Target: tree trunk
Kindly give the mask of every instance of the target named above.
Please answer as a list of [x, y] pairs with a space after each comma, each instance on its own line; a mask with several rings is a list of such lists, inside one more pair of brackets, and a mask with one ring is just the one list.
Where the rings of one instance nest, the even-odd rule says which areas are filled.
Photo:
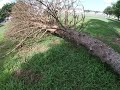
[[110, 47], [104, 43], [99, 40], [96, 39], [84, 33], [73, 30], [63, 30], [57, 29], [59, 30], [55, 30], [53, 33], [60, 36], [61, 37], [66, 39], [72, 42], [76, 43], [76, 45], [82, 45], [86, 47], [92, 54], [94, 54], [99, 57], [102, 61], [103, 62], [109, 64], [114, 70], [115, 71], [119, 74], [120, 74], [120, 55], [116, 52]]
[[66, 9], [65, 14], [65, 24], [67, 27], [68, 23], [68, 11]]
[[119, 22], [119, 18], [120, 16], [118, 16], [118, 20]]

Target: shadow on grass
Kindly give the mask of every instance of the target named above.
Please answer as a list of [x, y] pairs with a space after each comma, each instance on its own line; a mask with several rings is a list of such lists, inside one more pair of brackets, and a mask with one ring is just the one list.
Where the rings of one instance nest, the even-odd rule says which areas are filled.
[[[93, 90], [98, 90], [96, 89], [105, 90], [119, 90], [120, 86], [120, 76], [115, 73], [108, 65], [102, 63], [100, 59], [92, 55], [83, 47], [82, 46], [78, 48], [73, 45], [69, 44], [71, 43], [62, 42], [60, 45], [56, 45], [52, 46], [49, 50], [43, 53], [39, 53], [32, 56], [32, 58], [23, 63], [20, 68], [10, 73], [6, 73], [6, 72], [11, 70], [11, 66], [12, 68], [16, 67], [15, 68], [17, 67], [13, 65], [17, 62], [20, 63], [19, 59], [13, 59], [12, 62], [7, 61], [7, 65], [6, 66], [5, 61], [1, 67], [4, 69], [0, 69], [0, 74], [1, 72], [3, 76], [0, 75], [0, 90], [51, 90], [49, 89], [56, 90], [88, 90], [86, 89]], [[84, 31], [90, 33], [93, 37], [99, 38], [110, 45], [115, 49], [116, 46], [116, 50], [120, 51], [119, 47], [112, 43], [115, 38], [119, 38], [119, 36], [116, 32], [116, 31], [112, 26], [110, 21], [108, 22], [103, 21], [95, 19], [91, 19], [88, 23], [89, 23], [87, 28]], [[6, 52], [6, 49], [2, 50]], [[8, 63], [12, 63], [13, 64], [10, 64]], [[6, 69], [4, 68], [9, 67]]]
[[21, 69], [19, 69], [12, 74], [8, 76], [6, 80], [2, 81], [2, 85], [0, 87], [1, 90], [3, 89], [10, 90], [55, 90], [85, 90], [89, 88], [89, 90], [94, 90], [98, 89], [102, 90], [103, 89], [107, 90], [111, 89], [114, 90], [118, 90], [120, 87], [120, 77], [111, 70], [107, 65], [102, 63], [100, 59], [88, 53], [88, 52], [83, 46], [75, 48], [75, 46], [68, 43], [63, 42], [62, 44], [53, 46], [52, 45], [51, 49], [43, 53], [40, 53], [36, 54], [29, 60], [23, 64], [21, 65]]

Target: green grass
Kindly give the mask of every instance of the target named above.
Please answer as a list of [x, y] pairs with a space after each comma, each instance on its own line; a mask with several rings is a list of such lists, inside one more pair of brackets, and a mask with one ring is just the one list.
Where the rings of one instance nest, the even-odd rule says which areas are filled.
[[0, 43], [4, 38], [4, 32], [6, 28], [5, 26], [1, 25], [0, 26]]
[[118, 52], [120, 52], [120, 42], [119, 44], [115, 41], [118, 41], [116, 40], [120, 38], [120, 22], [118, 21], [111, 20], [109, 19], [110, 20], [103, 19], [99, 18], [101, 19], [91, 19], [87, 21], [88, 25], [84, 31], [85, 32], [89, 33], [90, 35], [101, 40], [105, 43], [109, 45], [113, 48]]
[[[90, 54], [88, 50], [87, 51], [85, 47], [82, 46], [78, 47], [57, 37], [53, 36], [48, 37], [41, 40], [43, 41], [39, 41], [39, 45], [42, 46], [49, 47], [46, 51], [42, 52], [34, 53], [30, 56], [29, 57], [24, 59], [20, 59], [16, 54], [10, 55], [4, 59], [0, 60], [0, 90], [98, 90], [119, 90], [120, 88], [120, 76], [111, 69], [107, 64], [103, 64], [99, 58]], [[120, 27], [120, 22], [111, 20], [107, 20], [103, 18], [98, 18], [88, 17], [86, 21], [88, 21], [88, 25], [86, 29], [83, 31], [88, 33], [92, 36], [98, 38], [112, 47], [117, 51], [120, 53], [120, 47], [117, 43], [113, 42], [118, 38], [120, 37], [119, 35]], [[0, 49], [4, 52], [8, 51], [10, 49], [6, 48], [4, 49]], [[7, 44], [9, 48], [13, 46], [8, 42]], [[56, 44], [55, 40], [61, 40], [59, 41], [61, 42]], [[25, 55], [28, 56], [27, 52]], [[0, 29], [0, 33], [1, 31], [3, 29]], [[0, 53], [2, 53], [1, 50]], [[3, 36], [3, 31], [2, 34]]]

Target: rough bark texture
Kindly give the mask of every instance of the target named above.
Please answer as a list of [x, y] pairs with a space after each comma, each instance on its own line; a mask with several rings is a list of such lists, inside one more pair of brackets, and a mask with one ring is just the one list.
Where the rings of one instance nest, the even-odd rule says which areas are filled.
[[56, 34], [63, 38], [65, 38], [77, 44], [78, 45], [82, 45], [86, 47], [89, 51], [99, 57], [102, 61], [103, 62], [109, 64], [114, 70], [115, 71], [119, 74], [120, 74], [120, 55], [116, 52], [110, 47], [99, 40], [96, 39], [84, 33], [79, 32], [74, 30], [57, 30], [53, 32], [55, 33], [53, 34]]

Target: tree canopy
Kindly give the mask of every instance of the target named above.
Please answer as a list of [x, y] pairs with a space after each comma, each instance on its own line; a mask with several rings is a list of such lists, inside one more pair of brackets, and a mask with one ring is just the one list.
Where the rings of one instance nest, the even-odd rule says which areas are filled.
[[4, 21], [6, 17], [8, 17], [10, 14], [12, 7], [14, 4], [15, 3], [7, 3], [9, 4], [5, 4], [2, 8], [1, 10], [0, 8], [0, 22]]
[[117, 3], [113, 4], [112, 9], [113, 7], [113, 13], [118, 19], [119, 21], [120, 13], [120, 0], [118, 0]]
[[120, 15], [120, 0], [119, 0], [115, 3], [111, 5], [113, 6], [107, 6], [109, 7], [105, 8], [104, 13], [108, 15], [115, 15], [118, 19], [119, 21]]
[[112, 12], [112, 7], [111, 6], [107, 6], [109, 7], [105, 8], [104, 13], [108, 15], [112, 15], [113, 11]]

